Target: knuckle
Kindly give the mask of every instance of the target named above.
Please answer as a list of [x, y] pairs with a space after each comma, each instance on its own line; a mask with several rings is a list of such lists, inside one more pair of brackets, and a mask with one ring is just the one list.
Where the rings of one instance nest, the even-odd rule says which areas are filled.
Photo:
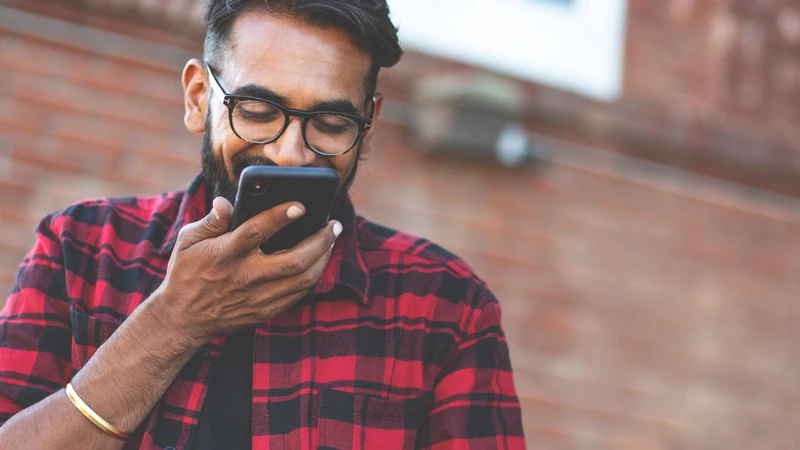
[[195, 227], [204, 234], [209, 232], [213, 232], [214, 228], [212, 224], [207, 221], [209, 220], [203, 220], [192, 225]]
[[214, 245], [209, 246], [208, 252], [210, 259], [215, 265], [218, 270], [223, 271], [227, 270], [231, 270], [234, 263], [230, 256], [226, 250], [225, 246], [218, 242], [215, 242]]
[[243, 273], [241, 273], [232, 278], [231, 284], [231, 288], [236, 292], [249, 292], [252, 282], [251, 277]]
[[[205, 271], [213, 273], [216, 280], [222, 282], [227, 281], [232, 283], [236, 280], [238, 275], [235, 269], [233, 262], [223, 256], [215, 256], [215, 252], [211, 252], [212, 257], [204, 261], [198, 263]], [[231, 272], [235, 275], [230, 276]]]
[[286, 271], [291, 274], [296, 274], [304, 272], [306, 268], [305, 262], [302, 258], [297, 256], [293, 256], [286, 259], [284, 265]]
[[243, 231], [245, 238], [249, 241], [258, 243], [267, 239], [264, 232], [258, 225], [250, 223], [246, 225]]
[[314, 273], [310, 271], [306, 271], [298, 276], [298, 283], [299, 287], [306, 290], [312, 288], [317, 283], [317, 278]]
[[186, 225], [180, 229], [178, 233], [177, 240], [182, 242], [183, 241], [187, 240], [190, 236], [192, 231], [192, 226], [190, 225]]

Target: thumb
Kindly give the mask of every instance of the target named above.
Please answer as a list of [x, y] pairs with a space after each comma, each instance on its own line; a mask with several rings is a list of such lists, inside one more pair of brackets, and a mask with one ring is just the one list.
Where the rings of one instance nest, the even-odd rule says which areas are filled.
[[218, 225], [222, 228], [223, 232], [228, 231], [233, 211], [233, 206], [225, 197], [216, 197], [213, 201], [210, 215], [213, 216]]
[[180, 249], [185, 249], [201, 241], [219, 236], [226, 233], [228, 230], [233, 211], [233, 207], [229, 201], [222, 197], [216, 197], [213, 202], [211, 212], [199, 221], [187, 225], [181, 230], [177, 247]]

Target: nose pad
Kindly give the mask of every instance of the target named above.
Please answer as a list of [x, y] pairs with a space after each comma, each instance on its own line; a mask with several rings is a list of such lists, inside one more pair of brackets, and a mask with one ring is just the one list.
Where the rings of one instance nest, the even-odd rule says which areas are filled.
[[266, 156], [279, 166], [294, 167], [299, 167], [311, 165], [316, 158], [316, 154], [308, 148], [303, 137], [302, 126], [302, 120], [296, 117], [292, 117], [288, 126], [280, 138], [274, 142], [264, 145], [264, 151]]

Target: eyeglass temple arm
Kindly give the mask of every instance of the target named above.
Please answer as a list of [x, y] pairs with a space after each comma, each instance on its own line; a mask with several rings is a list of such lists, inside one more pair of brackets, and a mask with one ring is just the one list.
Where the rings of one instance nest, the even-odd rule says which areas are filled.
[[227, 94], [222, 88], [219, 84], [209, 65], [205, 64], [208, 75], [209, 80], [211, 87], [211, 91], [215, 93], [220, 96], [220, 98], [224, 100], [224, 98]]
[[369, 115], [370, 122], [369, 122], [364, 126], [365, 131], [372, 129], [372, 124], [374, 120], [374, 115], [378, 101], [383, 99], [383, 93], [375, 93], [370, 101], [371, 105]]

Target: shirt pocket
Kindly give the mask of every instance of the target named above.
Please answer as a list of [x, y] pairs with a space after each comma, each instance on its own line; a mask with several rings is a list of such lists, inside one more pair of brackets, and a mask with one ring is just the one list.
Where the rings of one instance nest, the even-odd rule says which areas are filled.
[[407, 399], [390, 399], [323, 388], [320, 392], [320, 406], [318, 427], [319, 448], [350, 449], [348, 448], [414, 449], [417, 430], [426, 406], [426, 398], [422, 397]]
[[112, 335], [121, 324], [121, 322], [98, 318], [81, 313], [71, 308], [70, 313], [72, 332], [71, 362], [73, 370], [73, 375], [79, 371], [88, 361], [102, 344]]

